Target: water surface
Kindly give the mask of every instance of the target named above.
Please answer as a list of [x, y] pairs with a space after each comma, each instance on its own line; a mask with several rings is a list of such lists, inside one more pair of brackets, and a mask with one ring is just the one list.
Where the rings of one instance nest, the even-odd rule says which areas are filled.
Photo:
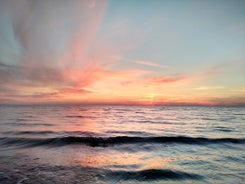
[[133, 183], [242, 183], [245, 179], [245, 108], [219, 107], [167, 107], [153, 106], [149, 107], [133, 106], [95, 106], [73, 105], [1, 105], [0, 110], [0, 183]]

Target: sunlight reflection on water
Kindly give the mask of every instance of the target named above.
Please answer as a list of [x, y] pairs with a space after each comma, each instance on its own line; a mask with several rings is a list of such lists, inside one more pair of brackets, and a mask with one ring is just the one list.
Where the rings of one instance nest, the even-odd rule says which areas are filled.
[[[36, 178], [49, 178], [48, 173], [52, 175], [54, 171], [62, 175], [66, 172], [66, 178], [78, 177], [80, 172], [84, 173], [90, 183], [95, 177], [97, 183], [111, 183], [115, 182], [132, 183], [136, 182], [157, 183], [164, 183], [168, 181], [175, 183], [183, 180], [187, 183], [222, 183], [228, 181], [234, 181], [238, 183], [244, 179], [242, 172], [245, 164], [244, 135], [244, 108], [204, 107], [144, 107], [122, 106], [87, 106], [73, 105], [57, 106], [0, 106], [0, 115], [1, 119], [0, 130], [1, 141], [0, 180], [7, 177], [13, 178], [13, 181], [18, 181], [23, 177], [30, 178], [30, 175], [36, 175]], [[155, 141], [154, 137], [161, 137]], [[1, 172], [6, 173], [1, 177]], [[13, 170], [19, 170], [16, 174]], [[41, 177], [36, 173], [42, 173]], [[147, 137], [151, 139], [141, 139]], [[228, 140], [220, 138], [229, 138]]]

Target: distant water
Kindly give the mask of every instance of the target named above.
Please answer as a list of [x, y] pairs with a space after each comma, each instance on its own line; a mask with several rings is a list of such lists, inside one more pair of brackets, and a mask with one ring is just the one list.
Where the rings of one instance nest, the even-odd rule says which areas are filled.
[[123, 183], [127, 184], [144, 183], [162, 184], [167, 183], [217, 183], [242, 184], [245, 180], [245, 108], [217, 107], [170, 107], [110, 106], [57, 105], [30, 105], [26, 106], [16, 105], [1, 105], [0, 110], [0, 184], [16, 183], [20, 184], [29, 183], [84, 183], [88, 184], [101, 183]]

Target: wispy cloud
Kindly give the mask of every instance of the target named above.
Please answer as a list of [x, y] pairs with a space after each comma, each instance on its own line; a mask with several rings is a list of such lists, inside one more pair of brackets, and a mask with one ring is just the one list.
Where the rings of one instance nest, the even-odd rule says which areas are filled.
[[129, 61], [133, 63], [134, 63], [147, 66], [156, 67], [163, 68], [167, 68], [170, 66], [166, 65], [162, 65], [151, 61], [139, 60], [134, 60], [130, 59]]
[[185, 76], [181, 76], [177, 75], [175, 76], [164, 76], [154, 77], [150, 79], [149, 78], [149, 83], [152, 84], [159, 84], [172, 83], [184, 80], [185, 79], [187, 78]]
[[214, 90], [223, 89], [226, 87], [222, 86], [201, 86], [193, 89], [198, 90]]
[[222, 62], [218, 64], [216, 64], [205, 69], [198, 74], [201, 77], [212, 77], [222, 74], [224, 71], [225, 70], [230, 68], [239, 66], [240, 67], [245, 67], [245, 59], [238, 59], [240, 60], [235, 60]]
[[[112, 54], [108, 48], [112, 47], [110, 43], [106, 44], [98, 43], [94, 41], [104, 15], [108, 1], [87, 0], [83, 1], [39, 1], [24, 0], [20, 1], [0, 1], [0, 17], [4, 17], [0, 22], [0, 38], [5, 37], [5, 42], [0, 42], [0, 97], [3, 96], [11, 98], [24, 97], [36, 98], [58, 96], [68, 94], [88, 94], [89, 92], [85, 88], [101, 78], [101, 74], [105, 69], [101, 68], [108, 59], [108, 57]], [[38, 92], [41, 87], [48, 90]], [[5, 44], [3, 48], [1, 44]], [[99, 47], [103, 45], [103, 49]], [[107, 48], [106, 52], [104, 48]]]
[[13, 66], [2, 64], [4, 65], [0, 65], [0, 83], [2, 86], [7, 85], [35, 86], [46, 85], [46, 86], [50, 85], [54, 85], [58, 84], [65, 83], [67, 82], [62, 73], [59, 69], [49, 67], [41, 66], [30, 67], [20, 66]]

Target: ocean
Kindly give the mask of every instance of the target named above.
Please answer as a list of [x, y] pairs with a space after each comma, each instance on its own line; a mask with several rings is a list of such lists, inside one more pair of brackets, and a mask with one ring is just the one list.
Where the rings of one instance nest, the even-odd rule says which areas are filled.
[[245, 183], [245, 107], [186, 107], [164, 106], [148, 106], [72, 105], [0, 105], [0, 184], [59, 183], [76, 184], [83, 183], [87, 184], [102, 183], [145, 184], [151, 183], [155, 184], [200, 183], [240, 184]]

